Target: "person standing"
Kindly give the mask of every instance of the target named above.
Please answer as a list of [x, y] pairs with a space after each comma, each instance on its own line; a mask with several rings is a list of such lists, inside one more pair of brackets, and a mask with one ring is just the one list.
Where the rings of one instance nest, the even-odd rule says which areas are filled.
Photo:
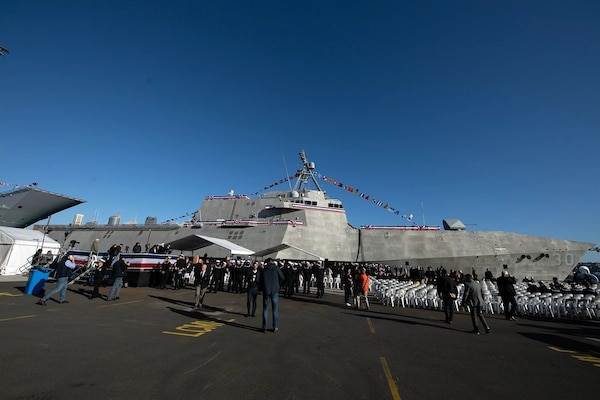
[[516, 282], [515, 278], [511, 276], [507, 270], [503, 270], [501, 276], [497, 278], [496, 284], [497, 282], [498, 291], [501, 297], [503, 304], [505, 315], [505, 319], [508, 320], [515, 321], [516, 320], [515, 316], [517, 308], [517, 303], [515, 298], [516, 294], [514, 286]]
[[446, 269], [442, 269], [442, 276], [438, 280], [437, 285], [437, 289], [438, 295], [442, 300], [446, 323], [452, 324], [453, 320], [454, 310], [454, 302], [458, 295], [458, 289], [455, 280], [450, 277]]
[[168, 255], [164, 260], [161, 265], [161, 272], [160, 270], [161, 277], [159, 287], [161, 289], [166, 289], [166, 284], [167, 284], [171, 269], [172, 265], [170, 261], [170, 257]]
[[112, 267], [112, 276], [114, 280], [113, 284], [107, 298], [108, 301], [118, 300], [119, 298], [120, 291], [123, 286], [123, 279], [126, 274], [126, 270], [128, 265], [125, 260], [123, 255], [121, 255], [118, 261], [115, 262]]
[[135, 253], [141, 253], [142, 251], [141, 243], [140, 242], [136, 242], [132, 249], [132, 252]]
[[116, 260], [116, 258], [118, 254], [117, 247], [119, 246], [115, 243], [109, 248], [108, 253], [108, 255], [107, 266], [112, 266]]
[[30, 263], [32, 267], [35, 267], [41, 264], [40, 262], [42, 258], [42, 253], [43, 249], [41, 248], [39, 248], [34, 254], [31, 258], [31, 262]]
[[69, 255], [62, 258], [58, 263], [56, 270], [56, 276], [55, 276], [57, 280], [56, 287], [40, 299], [37, 304], [45, 306], [48, 299], [56, 293], [59, 293], [59, 304], [69, 303], [66, 299], [66, 292], [69, 278], [72, 270], [76, 268], [75, 260], [73, 255]]
[[312, 273], [312, 269], [308, 262], [304, 261], [303, 264], [302, 271], [301, 271], [303, 279], [303, 294], [310, 294], [310, 284]]
[[101, 296], [99, 292], [99, 287], [102, 282], [104, 278], [104, 275], [106, 271], [105, 266], [105, 260], [101, 257], [97, 262], [94, 272], [94, 288], [90, 299], [96, 298]]
[[92, 244], [90, 249], [91, 255], [98, 255], [99, 251], [99, 243], [100, 239], [98, 238], [96, 238]]
[[195, 309], [199, 309], [203, 307], [204, 298], [209, 286], [210, 280], [211, 279], [207, 264], [200, 258], [199, 262], [194, 265], [194, 271], [195, 303]]
[[227, 291], [230, 292], [234, 291], [233, 290], [234, 284], [234, 275], [235, 263], [232, 259], [226, 258], [225, 263], [226, 270], [228, 274], [228, 283], [227, 287], [228, 287]]
[[250, 316], [255, 317], [255, 314], [257, 306], [257, 299], [259, 288], [259, 284], [261, 275], [261, 271], [259, 269], [259, 263], [255, 261], [247, 275], [246, 280], [248, 282], [247, 287], [247, 312], [246, 316]]
[[356, 283], [356, 287], [357, 289], [355, 299], [356, 297], [357, 309], [360, 309], [360, 298], [364, 296], [365, 304], [368, 311], [370, 307], [368, 299], [369, 279], [366, 273], [366, 269], [363, 267], [361, 267], [357, 276]]
[[352, 305], [350, 301], [352, 294], [354, 283], [354, 282], [352, 270], [349, 266], [346, 271], [343, 277], [343, 283], [345, 298], [345, 302], [346, 306], [351, 307]]
[[288, 298], [292, 298], [294, 291], [294, 272], [292, 268], [292, 264], [290, 261], [286, 261], [283, 267], [283, 273], [285, 280], [284, 297]]
[[324, 288], [325, 268], [321, 261], [315, 261], [313, 264], [313, 273], [315, 277], [316, 281], [317, 291], [317, 298], [322, 298], [324, 295]]
[[213, 289], [214, 289], [213, 293], [217, 293], [217, 291], [224, 291], [224, 287], [225, 271], [226, 269], [224, 263], [220, 263], [222, 262], [216, 259], [215, 264], [213, 278], [214, 284]]
[[278, 304], [279, 298], [280, 282], [284, 280], [283, 274], [277, 264], [272, 258], [268, 258], [260, 277], [260, 287], [263, 293], [263, 306], [262, 331], [266, 333], [269, 304], [271, 305], [272, 313], [272, 320], [273, 332], [278, 332]]
[[292, 266], [293, 278], [293, 284], [295, 294], [299, 293], [300, 272], [300, 268], [299, 263], [295, 262], [294, 262]]
[[[192, 258], [188, 257], [186, 259], [186, 265], [183, 278], [183, 284], [184, 288], [188, 286], [190, 282], [190, 280], [194, 267], [194, 263], [192, 262]], [[208, 263], [208, 259], [204, 259], [204, 262]], [[198, 256], [194, 256], [194, 261], [195, 259]], [[211, 270], [212, 272], [212, 267]]]
[[243, 268], [242, 261], [238, 258], [233, 266], [233, 290], [235, 294], [238, 294], [242, 292], [243, 272]]
[[173, 271], [173, 283], [172, 290], [180, 290], [183, 286], [183, 276], [185, 269], [186, 265], [186, 261], [184, 255], [180, 254], [177, 259]]
[[473, 329], [472, 333], [479, 335], [478, 319], [481, 321], [486, 333], [490, 333], [490, 328], [481, 312], [481, 309], [484, 303], [483, 291], [480, 282], [473, 279], [473, 275], [467, 273], [465, 276], [464, 290], [462, 300], [462, 304], [469, 307], [473, 326]]

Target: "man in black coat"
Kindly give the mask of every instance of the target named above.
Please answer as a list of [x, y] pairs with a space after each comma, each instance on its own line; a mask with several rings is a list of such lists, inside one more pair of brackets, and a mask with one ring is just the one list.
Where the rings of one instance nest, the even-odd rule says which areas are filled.
[[497, 282], [498, 291], [502, 299], [505, 315], [505, 319], [514, 321], [516, 320], [515, 316], [517, 308], [517, 303], [515, 298], [516, 294], [514, 286], [516, 282], [515, 278], [511, 276], [507, 270], [503, 270], [501, 276], [497, 278]]
[[458, 289], [456, 283], [448, 274], [447, 270], [443, 269], [441, 278], [437, 281], [437, 288], [438, 296], [441, 297], [443, 304], [443, 308], [445, 315], [445, 322], [451, 324], [453, 320], [454, 308], [454, 303], [457, 297], [458, 293]]
[[106, 272], [105, 263], [105, 259], [99, 258], [97, 262], [94, 272], [94, 286], [92, 294], [90, 298], [91, 299], [101, 296], [99, 292], [99, 285], [103, 284], [104, 276]]
[[160, 289], [165, 289], [167, 284], [168, 280], [171, 270], [172, 265], [170, 261], [170, 257], [166, 256], [161, 266], [160, 274], [161, 274], [159, 286]]
[[285, 278], [285, 292], [284, 297], [289, 298], [291, 298], [293, 294], [294, 290], [294, 272], [292, 268], [292, 265], [290, 261], [286, 261], [283, 268], [283, 274]]
[[207, 265], [204, 260], [200, 260], [197, 264], [194, 265], [194, 270], [195, 304], [195, 309], [199, 309], [203, 307], [203, 301], [211, 280], [211, 275]]
[[324, 295], [324, 284], [325, 272], [325, 268], [321, 261], [315, 261], [313, 264], [313, 273], [315, 277], [316, 281], [317, 289], [317, 298], [322, 298]]
[[303, 279], [303, 294], [310, 294], [310, 282], [312, 274], [312, 267], [307, 263], [309, 262], [304, 261], [303, 264], [301, 272]]
[[263, 293], [263, 312], [262, 331], [266, 332], [269, 303], [271, 304], [272, 312], [273, 333], [278, 331], [278, 307], [280, 284], [284, 279], [284, 276], [276, 262], [269, 258], [261, 274], [260, 278], [261, 282], [260, 287]]

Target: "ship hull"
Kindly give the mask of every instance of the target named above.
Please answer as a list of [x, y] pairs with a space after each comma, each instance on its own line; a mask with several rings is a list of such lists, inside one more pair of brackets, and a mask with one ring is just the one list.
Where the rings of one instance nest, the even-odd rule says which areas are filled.
[[[261, 254], [261, 258], [269, 257], [298, 260], [324, 259], [330, 262], [355, 262], [384, 264], [397, 271], [417, 266], [461, 270], [466, 273], [474, 271], [481, 277], [488, 268], [495, 277], [504, 269], [509, 269], [513, 275], [520, 277], [533, 277], [540, 280], [549, 280], [555, 277], [563, 278], [569, 274], [592, 244], [505, 232], [424, 231], [375, 230], [354, 228], [347, 226], [335, 232], [330, 225], [323, 225], [314, 230], [306, 226], [276, 225], [226, 227], [219, 225], [205, 225], [201, 227], [144, 227], [80, 228], [53, 226], [49, 236], [58, 241], [65, 238], [65, 247], [70, 244], [77, 249], [89, 249], [96, 238], [100, 238], [105, 251], [113, 244], [123, 244], [130, 248], [137, 242], [148, 244], [171, 243], [194, 234], [226, 240], [256, 252], [267, 249], [275, 250]], [[209, 245], [193, 250], [171, 249], [175, 253], [206, 255], [212, 258], [224, 258], [232, 255], [229, 250], [217, 245]]]
[[[513, 275], [543, 280], [566, 276], [594, 244], [513, 233], [490, 231], [466, 231], [463, 224], [453, 220], [443, 232], [439, 227], [424, 227], [415, 225], [404, 227], [380, 227], [368, 226], [357, 228], [349, 224], [341, 201], [330, 197], [321, 189], [313, 171], [315, 163], [309, 163], [301, 151], [303, 166], [295, 175], [296, 185], [289, 191], [270, 191], [255, 199], [244, 195], [207, 196], [190, 224], [130, 225], [49, 226], [49, 236], [67, 246], [88, 250], [96, 238], [100, 240], [100, 245], [107, 249], [114, 244], [123, 244], [125, 252], [137, 242], [148, 248], [155, 244], [172, 244], [172, 250], [186, 254], [222, 258], [235, 255], [230, 248], [222, 246], [223, 241], [245, 248], [257, 259], [269, 257], [296, 260], [325, 260], [329, 262], [356, 262], [385, 264], [395, 270], [415, 266], [461, 270], [481, 274], [489, 269], [495, 277], [504, 269], [509, 269]], [[211, 244], [210, 238], [220, 239], [221, 245]], [[199, 234], [203, 241], [191, 240]], [[311, 180], [316, 190], [307, 187]], [[195, 247], [188, 244], [202, 242]]]

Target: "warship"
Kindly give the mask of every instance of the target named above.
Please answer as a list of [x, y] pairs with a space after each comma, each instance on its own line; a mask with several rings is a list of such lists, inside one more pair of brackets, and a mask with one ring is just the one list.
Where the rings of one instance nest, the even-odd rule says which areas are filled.
[[499, 231], [469, 231], [459, 219], [442, 220], [442, 226], [420, 226], [414, 223], [404, 226], [368, 226], [354, 227], [349, 223], [341, 200], [330, 198], [320, 185], [318, 178], [325, 178], [315, 171], [315, 164], [308, 161], [305, 152], [300, 151], [301, 166], [295, 174], [284, 180], [289, 183], [289, 190], [268, 190], [254, 197], [232, 193], [222, 196], [207, 196], [191, 220], [184, 223], [157, 223], [155, 218], [148, 217], [143, 224], [120, 224], [111, 217], [108, 224], [35, 225], [34, 229], [43, 230], [52, 238], [72, 250], [80, 250], [83, 255], [88, 253], [94, 241], [100, 239], [100, 249], [107, 249], [114, 244], [122, 244], [130, 249], [136, 242], [142, 245], [142, 253], [125, 253], [131, 260], [133, 269], [155, 268], [158, 261], [164, 259], [164, 254], [152, 254], [150, 250], [155, 244], [161, 244], [175, 254], [204, 255], [213, 258], [238, 257], [261, 259], [269, 257], [290, 260], [322, 260], [328, 263], [376, 263], [399, 269], [417, 266], [462, 270], [466, 273], [473, 270], [482, 275], [487, 268], [497, 277], [503, 269], [509, 269], [513, 275], [544, 280], [568, 275], [586, 252], [595, 246], [589, 243]]

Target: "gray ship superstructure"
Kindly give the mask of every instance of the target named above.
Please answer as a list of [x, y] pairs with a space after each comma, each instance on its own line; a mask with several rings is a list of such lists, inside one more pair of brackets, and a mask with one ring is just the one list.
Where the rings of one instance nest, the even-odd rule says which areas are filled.
[[379, 263], [400, 268], [417, 266], [463, 270], [470, 273], [473, 269], [482, 276], [487, 268], [496, 276], [507, 267], [513, 275], [544, 280], [566, 276], [594, 244], [498, 231], [467, 231], [460, 220], [443, 220], [443, 228], [424, 226], [363, 226], [357, 229], [348, 223], [346, 212], [340, 200], [329, 198], [315, 177], [314, 164], [301, 152], [302, 167], [290, 180], [296, 179], [290, 190], [270, 191], [256, 198], [244, 195], [207, 196], [191, 222], [184, 224], [157, 224], [148, 219], [144, 225], [52, 225], [48, 227], [50, 237], [71, 247], [87, 250], [96, 238], [100, 239], [102, 248], [108, 249], [113, 243], [132, 247], [136, 241], [147, 247], [159, 243], [169, 244], [174, 251], [219, 258], [240, 255], [262, 259], [268, 257], [297, 260], [325, 260], [329, 262], [358, 262]]

